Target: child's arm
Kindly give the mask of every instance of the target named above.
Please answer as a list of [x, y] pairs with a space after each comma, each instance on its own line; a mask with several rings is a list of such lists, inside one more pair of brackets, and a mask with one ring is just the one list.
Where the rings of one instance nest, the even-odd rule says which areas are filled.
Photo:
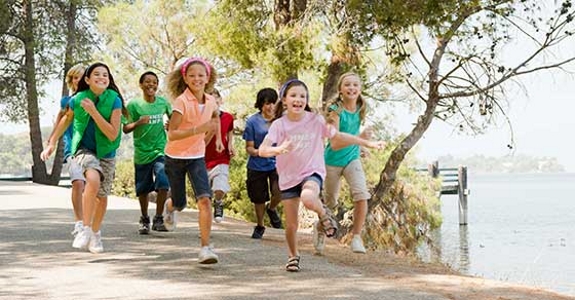
[[263, 141], [258, 150], [258, 156], [263, 157], [271, 157], [276, 156], [282, 154], [288, 153], [291, 142], [289, 139], [284, 140], [280, 146], [272, 146], [272, 144], [268, 137], [266, 136]]
[[91, 116], [94, 121], [96, 125], [105, 136], [111, 141], [115, 140], [117, 138], [120, 131], [121, 117], [121, 109], [119, 108], [113, 110], [109, 122], [101, 115], [94, 104], [91, 100], [86, 98], [79, 103], [85, 111]]
[[140, 126], [141, 125], [148, 124], [150, 119], [150, 116], [146, 115], [144, 116], [140, 116], [140, 117], [137, 121], [130, 123], [125, 124], [123, 127], [123, 132], [127, 134], [131, 132], [136, 129], [136, 127]]
[[180, 129], [179, 127], [183, 119], [183, 117], [181, 113], [177, 111], [174, 111], [169, 121], [168, 138], [171, 140], [178, 140], [182, 139], [198, 134], [202, 134], [208, 131], [216, 129], [217, 124], [215, 124], [213, 119], [209, 120], [201, 125], [192, 127], [188, 129]]
[[364, 139], [358, 136], [353, 135], [341, 132], [338, 131], [330, 140], [330, 142], [332, 149], [337, 150], [353, 144], [359, 145], [363, 147], [381, 149], [385, 147], [385, 141], [372, 141]]
[[231, 130], [227, 132], [228, 150], [230, 157], [234, 156], [235, 154], [235, 150], [233, 142], [233, 130]]
[[47, 160], [50, 157], [54, 150], [57, 142], [71, 123], [73, 122], [74, 114], [72, 110], [68, 108], [63, 116], [61, 116], [57, 125], [54, 129], [48, 141], [48, 146], [41, 152], [40, 156], [43, 161]]
[[221, 128], [221, 122], [218, 110], [214, 110], [214, 111], [212, 115], [212, 120], [216, 122], [217, 122], [217, 127], [215, 132], [216, 138], [216, 151], [218, 152], [222, 152], [225, 148], [222, 141]]

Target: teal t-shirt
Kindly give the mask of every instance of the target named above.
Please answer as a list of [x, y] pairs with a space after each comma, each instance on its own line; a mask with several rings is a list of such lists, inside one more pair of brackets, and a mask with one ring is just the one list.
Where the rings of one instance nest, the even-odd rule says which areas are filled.
[[[338, 150], [333, 150], [330, 143], [328, 142], [325, 152], [325, 161], [326, 165], [341, 167], [345, 167], [352, 161], [360, 157], [360, 149], [359, 145], [351, 145]], [[359, 108], [354, 112], [350, 112], [342, 108], [339, 114], [339, 131], [353, 135], [359, 135], [361, 122], [360, 117]], [[336, 105], [330, 106], [330, 110], [339, 110]]]
[[134, 164], [146, 164], [150, 163], [160, 156], [163, 156], [167, 138], [166, 132], [164, 128], [164, 115], [171, 116], [172, 110], [170, 103], [163, 97], [156, 96], [155, 101], [150, 103], [140, 98], [133, 99], [126, 105], [130, 116], [130, 122], [134, 122], [140, 119], [141, 116], [150, 116], [149, 123], [137, 126], [133, 132], [134, 154]]

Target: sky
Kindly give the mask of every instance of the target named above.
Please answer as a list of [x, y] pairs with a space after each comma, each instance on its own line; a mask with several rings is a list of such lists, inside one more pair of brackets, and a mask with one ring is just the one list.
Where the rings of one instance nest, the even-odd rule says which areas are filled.
[[[544, 72], [526, 77], [522, 81], [527, 92], [511, 94], [509, 116], [513, 127], [515, 147], [511, 152], [507, 147], [511, 136], [509, 127], [503, 124], [498, 127], [490, 128], [485, 134], [476, 136], [463, 135], [448, 125], [439, 120], [435, 119], [428, 130], [418, 144], [417, 156], [427, 162], [431, 162], [439, 157], [450, 154], [456, 157], [467, 157], [478, 154], [497, 157], [522, 154], [539, 157], [546, 156], [557, 158], [567, 171], [575, 172], [575, 142], [573, 142], [575, 125], [575, 76], [559, 71], [553, 72]], [[403, 112], [398, 117], [397, 122], [401, 132], [407, 132], [411, 130], [411, 123], [416, 119], [416, 115]], [[575, 65], [570, 68], [575, 71]]]

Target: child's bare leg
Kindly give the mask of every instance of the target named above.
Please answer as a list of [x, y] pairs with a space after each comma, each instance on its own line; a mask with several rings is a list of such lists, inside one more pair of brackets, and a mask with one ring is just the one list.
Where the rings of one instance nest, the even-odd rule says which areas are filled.
[[366, 218], [368, 206], [367, 204], [367, 200], [360, 200], [354, 202], [353, 223], [352, 233], [355, 235], [360, 235], [362, 230], [363, 229]]
[[96, 204], [96, 196], [100, 186], [100, 181], [101, 179], [100, 174], [97, 170], [91, 169], [87, 169], [84, 175], [86, 180], [86, 183], [82, 200], [83, 212], [83, 222], [84, 226], [91, 227], [92, 225], [92, 221]]
[[316, 212], [319, 217], [324, 216], [326, 212], [321, 201], [319, 197], [319, 186], [317, 182], [311, 181], [306, 181], [302, 187], [301, 196], [301, 200], [304, 206], [308, 209]]
[[289, 257], [300, 255], [297, 248], [297, 241], [298, 219], [299, 207], [300, 199], [298, 198], [289, 199], [283, 200], [284, 206], [284, 210], [286, 221], [285, 233], [286, 241], [288, 248], [288, 253]]
[[108, 198], [109, 197], [106, 196], [102, 197], [97, 197], [96, 200], [93, 219], [92, 226], [92, 228], [93, 232], [97, 232], [100, 230], [103, 219], [106, 212], [107, 206], [107, 202]]
[[199, 212], [199, 217], [198, 222], [200, 233], [201, 242], [201, 246], [209, 246], [211, 229], [212, 219], [211, 206], [211, 202], [210, 198], [206, 197], [202, 197], [198, 199], [197, 205]]

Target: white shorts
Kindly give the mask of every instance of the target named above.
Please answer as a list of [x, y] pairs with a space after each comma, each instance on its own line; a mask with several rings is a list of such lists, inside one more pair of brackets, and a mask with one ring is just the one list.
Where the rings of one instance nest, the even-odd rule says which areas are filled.
[[219, 164], [213, 168], [208, 170], [208, 176], [210, 183], [211, 188], [214, 192], [219, 190], [225, 193], [229, 192], [231, 189], [229, 183], [229, 165], [225, 164]]
[[73, 182], [77, 180], [80, 180], [85, 182], [85, 178], [83, 174], [81, 166], [71, 157], [69, 157], [66, 161], [66, 163], [70, 179], [70, 182]]

